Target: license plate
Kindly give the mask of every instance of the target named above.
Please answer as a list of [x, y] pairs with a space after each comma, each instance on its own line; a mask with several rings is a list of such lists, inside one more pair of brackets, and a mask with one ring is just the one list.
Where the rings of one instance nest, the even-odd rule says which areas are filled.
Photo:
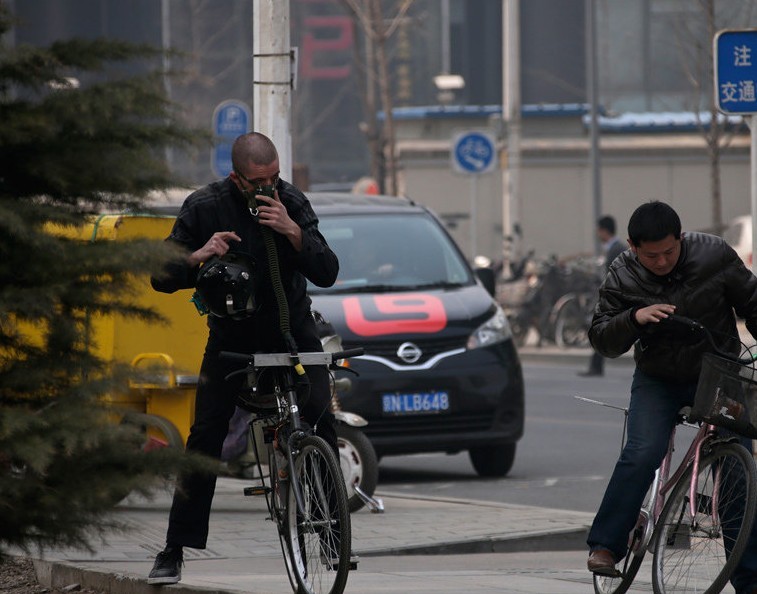
[[404, 393], [390, 393], [382, 395], [382, 408], [384, 413], [390, 415], [421, 414], [430, 414], [448, 412], [450, 404], [448, 393], [443, 391], [432, 391], [430, 392]]

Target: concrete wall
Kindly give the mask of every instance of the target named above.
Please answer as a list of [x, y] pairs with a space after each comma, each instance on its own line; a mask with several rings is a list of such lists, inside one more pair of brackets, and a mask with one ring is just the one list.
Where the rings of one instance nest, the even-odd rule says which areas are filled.
[[[712, 227], [709, 161], [700, 134], [608, 136], [601, 138], [602, 213], [616, 216], [620, 237], [625, 237], [628, 217], [638, 205], [652, 198], [667, 201], [679, 212], [685, 229], [694, 230]], [[521, 250], [534, 249], [537, 256], [545, 257], [552, 254], [560, 256], [593, 252], [595, 230], [587, 140], [583, 138], [523, 139], [520, 197], [514, 207], [515, 219], [523, 227]], [[405, 195], [434, 209], [448, 223], [448, 229], [469, 258], [475, 242], [476, 252], [498, 261], [502, 253], [502, 176], [500, 170], [479, 176], [474, 187], [471, 177], [453, 172], [450, 162], [449, 140], [411, 140], [406, 138], [398, 144], [401, 172], [401, 189]], [[734, 138], [721, 157], [722, 217], [725, 224], [734, 216], [750, 213], [750, 186], [749, 137], [744, 135]], [[475, 189], [475, 239], [470, 219], [471, 198]]]

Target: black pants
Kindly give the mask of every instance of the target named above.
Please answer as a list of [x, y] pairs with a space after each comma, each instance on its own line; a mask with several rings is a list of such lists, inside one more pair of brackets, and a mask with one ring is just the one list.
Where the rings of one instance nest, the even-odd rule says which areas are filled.
[[[200, 452], [219, 460], [223, 443], [229, 429], [229, 421], [235, 410], [237, 390], [224, 379], [227, 374], [238, 368], [239, 364], [219, 360], [215, 352], [206, 352], [202, 364], [196, 396], [195, 419], [187, 443], [187, 451]], [[183, 477], [174, 494], [166, 540], [167, 544], [202, 549], [206, 547], [210, 513], [216, 482], [216, 474], [193, 474]], [[313, 367], [307, 366], [306, 371], [311, 385], [309, 398], [302, 408], [306, 422], [316, 427], [316, 433], [337, 451], [337, 439], [334, 427], [334, 418], [329, 409], [330, 397], [328, 370], [323, 366]]]
[[590, 360], [588, 371], [591, 373], [603, 374], [604, 370], [604, 357], [600, 354], [598, 352], [594, 351]]

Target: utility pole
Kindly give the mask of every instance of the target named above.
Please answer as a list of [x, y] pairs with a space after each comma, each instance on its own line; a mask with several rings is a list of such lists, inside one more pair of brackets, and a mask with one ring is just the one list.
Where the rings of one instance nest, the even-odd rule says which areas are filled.
[[[587, 82], [587, 91], [590, 108], [590, 157], [591, 185], [593, 216], [593, 226], [601, 215], [601, 177], [599, 139], [598, 108], [598, 77], [596, 25], [595, 0], [585, 0]], [[594, 242], [596, 257], [600, 256], [603, 250], [598, 238]]]
[[502, 36], [503, 40], [503, 97], [502, 116], [505, 127], [506, 142], [502, 154], [503, 232], [503, 275], [509, 276], [514, 255], [519, 248], [515, 231], [520, 214], [519, 203], [520, 146], [521, 132], [520, 60], [520, 0], [503, 0], [502, 8], [503, 18]]
[[266, 135], [273, 141], [278, 151], [282, 178], [291, 181], [293, 164], [291, 125], [291, 93], [294, 87], [296, 69], [295, 56], [290, 44], [290, 0], [253, 0], [253, 129]]

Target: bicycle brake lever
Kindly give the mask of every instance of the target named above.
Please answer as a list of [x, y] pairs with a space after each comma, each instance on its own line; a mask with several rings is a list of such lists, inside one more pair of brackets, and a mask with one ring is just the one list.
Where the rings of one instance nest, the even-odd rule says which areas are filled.
[[341, 366], [336, 363], [333, 363], [329, 365], [329, 369], [335, 371], [339, 370], [348, 372], [357, 376], [361, 375], [358, 372], [351, 368], [346, 366]]

